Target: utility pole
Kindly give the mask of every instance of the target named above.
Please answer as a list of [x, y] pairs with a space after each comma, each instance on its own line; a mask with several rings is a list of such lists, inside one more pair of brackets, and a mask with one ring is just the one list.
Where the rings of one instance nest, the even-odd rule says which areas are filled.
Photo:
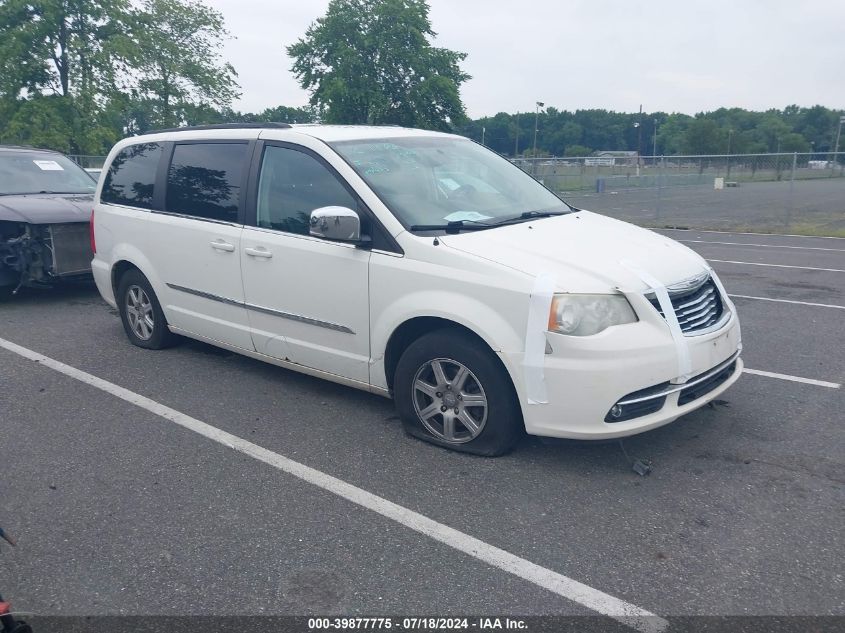
[[641, 161], [642, 145], [642, 104], [640, 104], [639, 109], [639, 114], [638, 121], [635, 126], [637, 127], [638, 133], [638, 139], [637, 162], [637, 175], [639, 176], [640, 165]]
[[517, 111], [516, 116], [516, 126], [515, 141], [514, 158], [517, 158], [519, 153], [519, 136], [520, 132], [519, 121], [520, 113], [521, 112]]
[[732, 128], [729, 128], [728, 135], [727, 161], [726, 178], [730, 180], [730, 165], [731, 145], [733, 130]]
[[656, 118], [652, 121], [654, 122], [654, 127], [653, 148], [653, 156], [656, 156], [656, 152], [657, 132], [658, 121]]
[[484, 147], [485, 143], [485, 139], [486, 127], [483, 126], [482, 129], [482, 134], [481, 143]]
[[533, 157], [536, 161], [537, 155], [537, 143], [538, 125], [539, 109], [544, 107], [544, 102], [536, 102], [535, 119], [534, 139], [533, 146]]

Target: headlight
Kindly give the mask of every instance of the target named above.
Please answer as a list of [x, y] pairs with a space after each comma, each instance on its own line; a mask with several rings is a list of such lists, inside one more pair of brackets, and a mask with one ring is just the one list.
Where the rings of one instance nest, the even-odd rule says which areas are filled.
[[549, 330], [570, 336], [589, 336], [600, 332], [611, 326], [637, 322], [637, 317], [625, 296], [616, 295], [558, 294], [553, 297], [549, 318]]

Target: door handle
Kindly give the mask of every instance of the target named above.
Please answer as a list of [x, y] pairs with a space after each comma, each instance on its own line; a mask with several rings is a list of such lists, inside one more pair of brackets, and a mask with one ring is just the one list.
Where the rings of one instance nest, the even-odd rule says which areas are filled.
[[252, 257], [266, 258], [267, 259], [272, 258], [272, 252], [271, 252], [261, 247], [254, 248], [248, 247], [243, 250], [246, 254]]
[[216, 250], [228, 252], [235, 252], [235, 247], [234, 245], [223, 240], [215, 240], [210, 243], [211, 247]]

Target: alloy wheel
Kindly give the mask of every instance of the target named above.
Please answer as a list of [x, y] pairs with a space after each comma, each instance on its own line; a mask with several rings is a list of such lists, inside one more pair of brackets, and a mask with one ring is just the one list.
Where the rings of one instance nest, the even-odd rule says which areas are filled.
[[456, 360], [445, 358], [437, 358], [423, 364], [414, 375], [412, 397], [414, 408], [425, 428], [439, 439], [452, 443], [464, 443], [475, 439], [482, 431], [487, 420], [488, 410], [488, 401], [483, 387], [476, 376], [464, 365]]
[[135, 335], [140, 339], [145, 341], [150, 340], [153, 334], [155, 325], [152, 302], [144, 289], [137, 285], [132, 285], [127, 289], [126, 298], [126, 312], [130, 328]]

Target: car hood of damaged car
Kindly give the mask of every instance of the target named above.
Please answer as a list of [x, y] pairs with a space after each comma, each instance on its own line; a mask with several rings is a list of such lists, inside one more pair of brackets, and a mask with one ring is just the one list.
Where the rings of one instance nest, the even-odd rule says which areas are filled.
[[89, 222], [93, 205], [93, 194], [45, 194], [17, 194], [0, 196], [0, 221], [22, 222], [32, 224], [49, 224], [83, 222]]

